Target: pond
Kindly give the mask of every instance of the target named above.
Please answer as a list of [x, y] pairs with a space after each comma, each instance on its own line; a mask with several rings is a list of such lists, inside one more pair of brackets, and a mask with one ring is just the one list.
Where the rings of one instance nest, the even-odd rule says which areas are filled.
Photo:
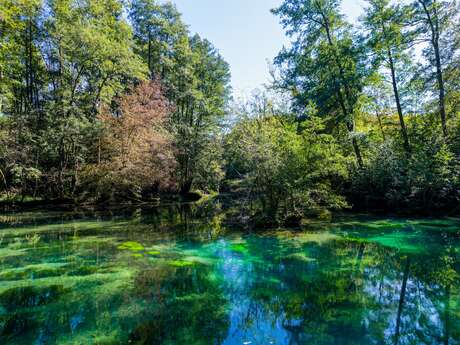
[[203, 208], [196, 206], [173, 205], [167, 207], [101, 212], [35, 212], [0, 214], [0, 344], [202, 344], [247, 345], [270, 344], [364, 344], [460, 344], [460, 219], [419, 219], [379, 218], [366, 216], [342, 217], [329, 222], [311, 224], [300, 230], [244, 232], [235, 225], [225, 225], [225, 214], [217, 208]]

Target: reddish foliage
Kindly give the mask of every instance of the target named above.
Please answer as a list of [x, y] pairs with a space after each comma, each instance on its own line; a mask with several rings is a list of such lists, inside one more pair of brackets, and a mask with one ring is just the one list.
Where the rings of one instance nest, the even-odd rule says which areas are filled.
[[106, 165], [104, 170], [111, 174], [112, 181], [121, 187], [126, 186], [144, 189], [154, 186], [164, 189], [174, 186], [173, 171], [175, 167], [174, 151], [172, 137], [166, 127], [167, 121], [173, 109], [165, 97], [159, 81], [142, 82], [130, 93], [122, 97], [119, 101], [119, 106], [116, 112], [111, 111], [107, 108], [102, 109], [100, 119], [103, 123], [105, 128], [105, 134], [101, 143], [102, 153], [101, 164]]

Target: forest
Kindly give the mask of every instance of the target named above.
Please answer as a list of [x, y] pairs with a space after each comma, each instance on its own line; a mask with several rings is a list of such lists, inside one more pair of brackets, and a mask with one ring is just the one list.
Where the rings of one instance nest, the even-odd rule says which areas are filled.
[[226, 195], [245, 212], [241, 219], [258, 219], [279, 224], [296, 223], [304, 217], [328, 217], [333, 211], [360, 210], [413, 214], [443, 213], [457, 215], [460, 211], [460, 48], [459, 9], [455, 1], [427, 0], [398, 1], [367, 0], [364, 13], [356, 23], [349, 22], [342, 12], [340, 0], [285, 0], [271, 12], [281, 23], [291, 43], [280, 51], [271, 66], [272, 82], [246, 99], [238, 100], [232, 97], [230, 67], [213, 43], [191, 32], [173, 3], [153, 0], [0, 0], [0, 198], [3, 205], [39, 202], [86, 204], [137, 203], [181, 197], [186, 200], [197, 195]]

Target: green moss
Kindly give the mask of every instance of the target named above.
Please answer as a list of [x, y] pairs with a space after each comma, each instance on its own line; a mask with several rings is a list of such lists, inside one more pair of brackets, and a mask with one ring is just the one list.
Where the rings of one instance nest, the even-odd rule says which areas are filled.
[[149, 255], [156, 256], [161, 254], [161, 252], [159, 251], [148, 251], [147, 254]]
[[7, 311], [14, 311], [20, 308], [29, 308], [44, 305], [49, 303], [64, 293], [64, 287], [61, 285], [51, 285], [42, 287], [34, 286], [17, 287], [7, 290], [0, 294], [0, 303]]
[[390, 220], [378, 220], [380, 221], [367, 222], [363, 225], [367, 228], [378, 230], [379, 230], [400, 229], [409, 225], [406, 221]]
[[69, 271], [67, 274], [67, 275], [72, 276], [85, 276], [95, 274], [97, 271], [98, 273], [98, 268], [94, 266], [81, 266], [74, 270]]
[[269, 278], [264, 280], [267, 282], [273, 284], [281, 284], [282, 282], [281, 280], [274, 277], [269, 277]]
[[377, 243], [384, 246], [396, 249], [402, 252], [419, 253], [423, 252], [425, 247], [421, 243], [417, 243], [417, 234], [410, 234], [395, 232], [397, 233], [391, 233], [380, 236], [372, 237], [368, 238], [369, 241]]
[[124, 341], [122, 341], [123, 337], [119, 330], [110, 330], [98, 329], [96, 330], [88, 330], [67, 336], [64, 336], [58, 339], [57, 344], [66, 345], [80, 345], [84, 344], [105, 345], [121, 345], [127, 343]]
[[295, 244], [296, 243], [300, 245], [311, 243], [316, 243], [322, 245], [334, 240], [338, 240], [342, 238], [332, 233], [326, 231], [312, 232], [298, 232], [284, 231], [276, 234], [277, 237], [282, 240], [288, 240]]
[[125, 242], [118, 246], [118, 249], [124, 250], [137, 251], [142, 251], [145, 249], [144, 246], [137, 242], [127, 241], [129, 242]]
[[25, 255], [27, 251], [27, 249], [13, 249], [5, 247], [6, 248], [0, 248], [0, 259], [4, 259], [14, 257]]
[[185, 261], [201, 264], [206, 265], [211, 265], [215, 263], [215, 260], [211, 258], [202, 256], [186, 256], [182, 259]]
[[186, 267], [193, 266], [195, 263], [191, 261], [183, 260], [171, 260], [167, 262], [169, 263], [168, 264], [175, 267]]
[[247, 253], [249, 251], [244, 243], [235, 243], [231, 245], [230, 248], [232, 251], [237, 252], [243, 254]]
[[125, 221], [106, 221], [84, 220], [79, 220], [77, 221], [70, 221], [62, 223], [56, 223], [39, 225], [31, 224], [33, 225], [26, 224], [19, 227], [10, 227], [2, 230], [2, 234], [5, 238], [24, 237], [27, 235], [35, 234], [39, 235], [42, 233], [51, 233], [58, 232], [62, 234], [68, 233], [74, 235], [80, 232], [95, 232], [109, 229], [112, 231], [126, 231], [129, 227], [130, 223]]

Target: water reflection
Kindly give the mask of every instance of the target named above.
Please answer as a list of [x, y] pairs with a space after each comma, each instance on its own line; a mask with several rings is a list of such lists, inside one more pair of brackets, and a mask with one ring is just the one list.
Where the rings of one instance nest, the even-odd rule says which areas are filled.
[[307, 344], [311, 345], [348, 344], [460, 344], [460, 226], [457, 220], [417, 220], [348, 218], [329, 224], [319, 224], [301, 232], [287, 231], [244, 233], [235, 231], [222, 223], [225, 216], [219, 205], [175, 206], [136, 211], [118, 210], [109, 213], [31, 213], [5, 216], [0, 231], [0, 344], [245, 344]]

